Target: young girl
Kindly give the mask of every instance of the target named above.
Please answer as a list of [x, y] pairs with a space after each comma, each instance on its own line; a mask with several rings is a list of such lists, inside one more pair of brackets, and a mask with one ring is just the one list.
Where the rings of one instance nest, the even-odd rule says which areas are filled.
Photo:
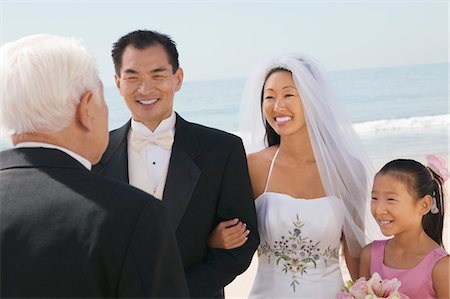
[[444, 200], [443, 185], [449, 174], [444, 165], [444, 161], [437, 156], [426, 156], [430, 166], [426, 167], [417, 161], [402, 159], [392, 161], [387, 164], [376, 174], [373, 187], [371, 208], [372, 214], [385, 236], [393, 236], [390, 240], [375, 241], [363, 248], [361, 254], [360, 275], [369, 278], [374, 272], [378, 272], [383, 279], [398, 278], [401, 282], [400, 292], [412, 298], [449, 298], [449, 274], [450, 258], [443, 248], [442, 235], [444, 216]]

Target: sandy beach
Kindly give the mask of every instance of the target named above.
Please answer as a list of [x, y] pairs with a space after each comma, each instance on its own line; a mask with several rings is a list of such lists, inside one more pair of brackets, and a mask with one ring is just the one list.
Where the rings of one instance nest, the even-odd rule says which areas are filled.
[[[247, 298], [252, 286], [254, 278], [256, 274], [257, 264], [257, 256], [255, 253], [250, 266], [244, 273], [239, 276], [230, 284], [225, 289], [225, 297], [229, 299], [236, 298]], [[444, 246], [448, 252], [450, 248], [450, 217], [448, 192], [446, 192], [446, 204], [445, 209], [446, 213], [444, 225], [444, 231], [443, 235], [444, 241]], [[375, 169], [378, 170], [386, 163], [397, 158], [405, 158], [414, 159], [422, 163], [425, 163], [425, 156], [406, 156], [400, 157], [392, 156], [390, 157], [372, 159]], [[447, 163], [447, 167], [449, 167], [449, 153], [434, 153], [446, 159]], [[348, 272], [343, 268], [344, 279], [349, 279]], [[449, 180], [445, 185], [445, 189], [449, 191]]]

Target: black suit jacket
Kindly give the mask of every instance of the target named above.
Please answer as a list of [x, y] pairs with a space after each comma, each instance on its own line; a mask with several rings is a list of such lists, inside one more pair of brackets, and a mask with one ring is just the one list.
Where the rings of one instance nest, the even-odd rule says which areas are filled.
[[0, 152], [0, 184], [1, 268], [1, 297], [65, 298], [136, 297], [188, 297], [188, 291], [174, 233], [170, 226], [167, 212], [160, 202], [144, 192], [123, 183], [90, 172], [77, 161], [62, 151], [42, 148], [21, 148]]
[[[241, 139], [237, 136], [214, 129], [187, 122], [177, 115], [175, 129], [175, 135], [162, 202], [168, 208], [176, 234], [191, 297], [223, 297], [223, 288], [238, 275], [247, 269], [259, 242], [255, 210], [245, 154]], [[122, 127], [111, 132], [109, 146], [95, 170], [102, 174], [128, 182], [127, 134], [130, 127], [130, 121]], [[246, 223], [250, 232], [249, 239], [242, 247], [231, 250], [209, 249], [207, 245], [207, 237], [220, 221], [232, 219], [236, 217]]]

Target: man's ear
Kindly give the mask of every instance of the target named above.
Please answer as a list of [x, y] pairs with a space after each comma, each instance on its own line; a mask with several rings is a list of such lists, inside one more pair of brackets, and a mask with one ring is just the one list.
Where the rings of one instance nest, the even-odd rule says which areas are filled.
[[114, 78], [117, 89], [121, 90], [120, 89], [120, 85], [121, 83], [120, 81], [120, 77], [116, 74], [114, 74]]
[[92, 114], [92, 107], [91, 107], [95, 99], [94, 100], [93, 92], [91, 91], [86, 91], [80, 98], [80, 100], [77, 109], [77, 118], [79, 125], [88, 131], [91, 131], [93, 128], [92, 120], [91, 119], [90, 114]]
[[429, 195], [425, 195], [420, 201], [418, 205], [419, 213], [423, 215], [427, 214], [430, 210], [432, 205], [432, 197]]
[[175, 90], [178, 91], [179, 91], [182, 85], [184, 75], [183, 71], [181, 67], [179, 67], [177, 71], [175, 73], [176, 81], [177, 79]]

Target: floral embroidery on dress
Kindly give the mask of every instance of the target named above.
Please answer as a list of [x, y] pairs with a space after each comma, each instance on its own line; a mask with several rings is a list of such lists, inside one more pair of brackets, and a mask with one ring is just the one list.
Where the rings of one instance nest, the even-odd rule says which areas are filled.
[[308, 269], [312, 267], [316, 268], [318, 260], [322, 260], [327, 268], [327, 262], [333, 259], [338, 260], [338, 248], [328, 248], [322, 251], [319, 248], [320, 241], [315, 242], [307, 237], [302, 237], [302, 228], [304, 224], [297, 213], [296, 219], [293, 223], [293, 229], [288, 231], [288, 236], [281, 236], [280, 240], [274, 242], [273, 247], [266, 241], [258, 247], [258, 256], [266, 255], [268, 259], [268, 262], [271, 263], [271, 258], [277, 259], [275, 262], [277, 266], [281, 262], [283, 267], [282, 271], [287, 274], [289, 272], [292, 277], [292, 281], [290, 285], [295, 293], [298, 284], [298, 276], [301, 275], [306, 274]]

